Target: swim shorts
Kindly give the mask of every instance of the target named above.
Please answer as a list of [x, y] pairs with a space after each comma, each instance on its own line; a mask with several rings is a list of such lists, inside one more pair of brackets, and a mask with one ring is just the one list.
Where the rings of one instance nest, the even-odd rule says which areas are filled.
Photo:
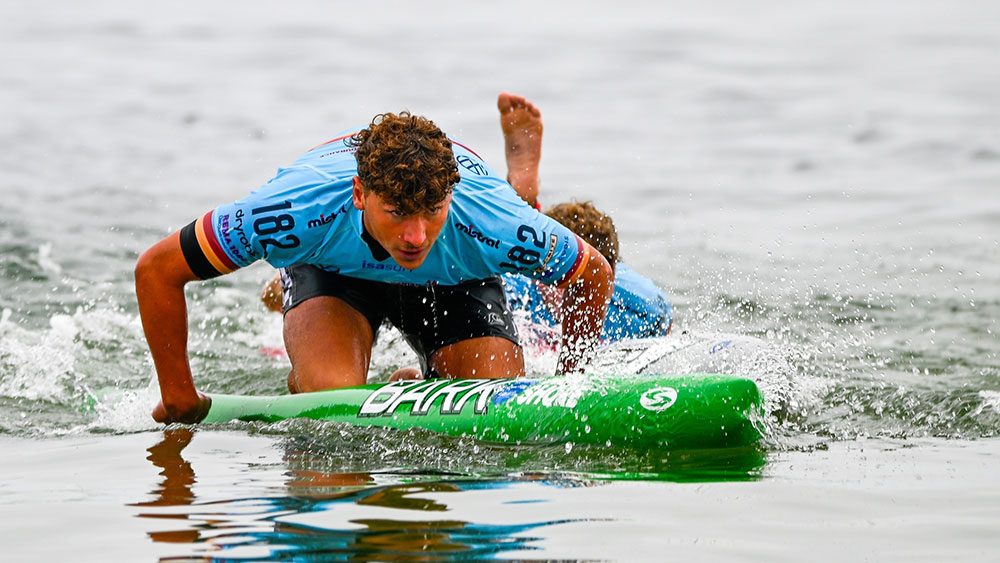
[[380, 326], [387, 321], [399, 330], [419, 357], [424, 374], [429, 372], [429, 359], [438, 349], [469, 338], [499, 336], [519, 345], [517, 332], [504, 293], [502, 283], [498, 277], [470, 281], [448, 286], [435, 284], [423, 285], [395, 284], [349, 277], [308, 265], [298, 265], [280, 269], [283, 291], [283, 308], [286, 313], [308, 299], [320, 296], [337, 297], [365, 316], [376, 336]]

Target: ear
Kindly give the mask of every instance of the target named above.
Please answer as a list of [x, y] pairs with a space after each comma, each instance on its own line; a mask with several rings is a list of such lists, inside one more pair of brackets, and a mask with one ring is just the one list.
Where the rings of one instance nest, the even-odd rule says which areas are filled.
[[364, 210], [364, 193], [363, 186], [359, 177], [354, 175], [353, 179], [352, 196], [354, 207], [359, 210]]

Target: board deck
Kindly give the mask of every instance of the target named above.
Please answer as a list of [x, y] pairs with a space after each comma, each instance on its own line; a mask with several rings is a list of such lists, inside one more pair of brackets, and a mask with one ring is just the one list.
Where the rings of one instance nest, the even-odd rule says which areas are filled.
[[223, 423], [234, 420], [271, 422], [294, 418], [308, 418], [365, 426], [377, 426], [401, 429], [419, 428], [451, 435], [470, 436], [489, 442], [546, 444], [577, 443], [681, 449], [743, 446], [755, 443], [762, 437], [762, 414], [760, 391], [751, 379], [719, 374], [692, 374], [655, 376], [606, 376], [580, 375], [531, 379], [474, 379], [401, 381], [295, 395], [263, 397], [212, 395], [212, 408], [203, 423]]

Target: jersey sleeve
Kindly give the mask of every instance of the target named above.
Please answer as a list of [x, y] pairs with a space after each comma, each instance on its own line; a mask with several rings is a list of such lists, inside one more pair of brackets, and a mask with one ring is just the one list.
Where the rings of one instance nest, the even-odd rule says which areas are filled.
[[491, 193], [499, 200], [490, 202], [497, 208], [487, 210], [484, 214], [492, 225], [482, 230], [495, 233], [496, 238], [485, 245], [492, 265], [497, 271], [524, 275], [550, 285], [565, 286], [575, 280], [585, 268], [589, 259], [586, 244], [569, 229], [525, 203], [509, 188]]
[[294, 190], [288, 190], [282, 178], [286, 171], [281, 171], [275, 179], [243, 199], [214, 208], [183, 228], [180, 233], [181, 249], [192, 272], [202, 279], [208, 279], [229, 273], [263, 259], [278, 268], [305, 261], [318, 242], [307, 229], [302, 207], [296, 201]]

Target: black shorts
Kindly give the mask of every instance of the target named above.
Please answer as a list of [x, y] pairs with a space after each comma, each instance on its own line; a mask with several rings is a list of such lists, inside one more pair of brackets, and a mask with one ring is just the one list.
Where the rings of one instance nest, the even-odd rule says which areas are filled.
[[499, 336], [519, 345], [517, 332], [505, 297], [501, 280], [497, 277], [466, 282], [456, 285], [411, 285], [387, 283], [348, 277], [307, 265], [300, 265], [280, 269], [283, 292], [283, 308], [286, 312], [310, 298], [321, 296], [337, 297], [365, 316], [376, 336], [380, 327], [386, 320], [399, 330], [420, 358], [422, 368], [427, 374], [429, 359], [438, 349], [466, 339], [490, 336]]

